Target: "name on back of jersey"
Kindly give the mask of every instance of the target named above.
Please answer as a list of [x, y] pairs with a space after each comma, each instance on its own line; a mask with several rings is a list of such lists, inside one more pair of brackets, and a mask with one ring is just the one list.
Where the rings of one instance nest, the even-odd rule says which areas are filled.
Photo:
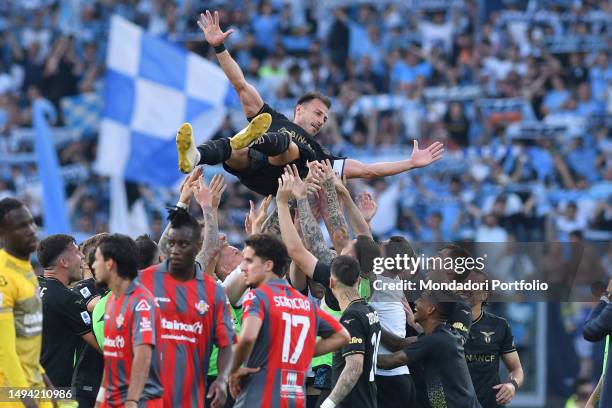
[[300, 309], [306, 311], [310, 311], [311, 307], [310, 300], [298, 297], [288, 297], [279, 295], [273, 297], [274, 302], [277, 307], [282, 307], [292, 309]]

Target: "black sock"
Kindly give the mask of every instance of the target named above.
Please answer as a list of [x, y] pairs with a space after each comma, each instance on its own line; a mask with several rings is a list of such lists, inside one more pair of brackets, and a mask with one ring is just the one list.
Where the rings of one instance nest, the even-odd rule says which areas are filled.
[[270, 132], [265, 134], [255, 141], [251, 147], [252, 148], [268, 156], [276, 156], [281, 154], [286, 151], [289, 147], [290, 142], [290, 138], [289, 134], [285, 133]]
[[222, 139], [210, 140], [205, 142], [198, 147], [198, 151], [200, 152], [200, 160], [198, 164], [214, 165], [222, 163], [230, 158], [232, 150], [228, 138], [220, 138]]

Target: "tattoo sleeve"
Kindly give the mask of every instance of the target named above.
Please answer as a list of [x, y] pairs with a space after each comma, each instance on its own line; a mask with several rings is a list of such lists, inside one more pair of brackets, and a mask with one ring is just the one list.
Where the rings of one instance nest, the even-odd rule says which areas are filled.
[[218, 230], [218, 215], [217, 210], [210, 207], [203, 207], [204, 225], [204, 235], [202, 247], [200, 251], [196, 257], [196, 261], [199, 262], [204, 270], [208, 269], [210, 263], [220, 251], [220, 244]]
[[354, 355], [346, 356], [346, 364], [329, 396], [329, 398], [337, 404], [343, 401], [356, 384], [363, 370], [363, 355]]
[[333, 258], [333, 253], [326, 245], [322, 233], [316, 220], [312, 212], [307, 198], [297, 200], [297, 205], [301, 228], [306, 246], [312, 253], [317, 258], [322, 262], [329, 265]]
[[276, 209], [273, 212], [264, 222], [261, 229], [261, 232], [273, 235], [280, 239], [281, 235], [279, 222], [278, 213]]
[[323, 185], [329, 217], [329, 233], [335, 248], [339, 254], [349, 240], [348, 230], [348, 226], [344, 217], [342, 209], [332, 179], [326, 179]]
[[366, 235], [372, 237], [369, 225], [363, 216], [361, 212], [355, 203], [350, 195], [347, 190], [346, 194], [342, 194], [341, 198], [344, 204], [350, 225], [355, 236]]

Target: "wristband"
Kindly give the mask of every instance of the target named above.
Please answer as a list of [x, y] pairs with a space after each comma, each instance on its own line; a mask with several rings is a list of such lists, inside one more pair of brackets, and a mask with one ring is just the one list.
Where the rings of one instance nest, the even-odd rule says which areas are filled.
[[320, 408], [335, 408], [336, 406], [336, 404], [330, 399], [328, 398], [323, 401], [323, 402], [320, 406]]
[[188, 210], [188, 208], [187, 204], [183, 203], [179, 201], [176, 205], [176, 207], [181, 208], [187, 210]]
[[100, 387], [96, 398], [96, 402], [103, 403], [105, 399], [105, 389], [104, 387]]
[[508, 383], [512, 384], [514, 387], [516, 392], [519, 388], [518, 383], [515, 379], [511, 378], [512, 379], [509, 379]]
[[216, 54], [222, 53], [222, 52], [226, 51], [226, 49], [223, 43], [221, 44], [213, 47], [215, 51]]

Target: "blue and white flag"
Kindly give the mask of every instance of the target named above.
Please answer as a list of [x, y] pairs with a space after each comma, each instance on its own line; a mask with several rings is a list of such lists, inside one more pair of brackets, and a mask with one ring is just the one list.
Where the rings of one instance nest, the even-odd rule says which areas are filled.
[[107, 69], [104, 96], [105, 106], [100, 129], [100, 139], [96, 170], [103, 175], [122, 176], [127, 180], [155, 185], [172, 186], [180, 179], [175, 141], [176, 132], [181, 124], [187, 121], [192, 123], [197, 144], [204, 141], [214, 134], [223, 122], [226, 112], [226, 100], [230, 100], [233, 90], [223, 72], [218, 66], [174, 44], [146, 33], [143, 29], [120, 17], [112, 16], [106, 65]]
[[104, 94], [104, 108], [100, 125], [100, 135], [96, 168], [99, 173], [111, 177], [111, 201], [110, 228], [112, 232], [121, 232], [134, 236], [149, 231], [142, 199], [128, 208], [124, 180], [171, 187], [180, 180], [175, 140], [176, 131], [183, 122], [192, 122], [196, 144], [209, 138], [218, 130], [225, 118], [227, 102], [234, 99], [234, 92], [223, 72], [218, 66], [201, 57], [165, 40], [152, 36], [136, 25], [118, 16], [112, 16], [106, 64], [106, 74]]

